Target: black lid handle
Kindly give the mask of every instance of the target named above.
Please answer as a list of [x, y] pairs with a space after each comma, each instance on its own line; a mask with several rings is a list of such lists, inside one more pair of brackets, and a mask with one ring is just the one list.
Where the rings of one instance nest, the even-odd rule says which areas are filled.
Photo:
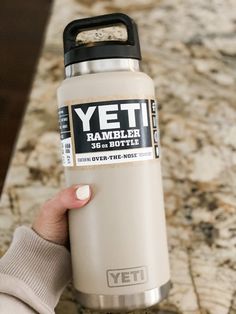
[[64, 53], [66, 53], [72, 49], [76, 47], [76, 39], [78, 34], [83, 31], [93, 29], [99, 28], [107, 26], [112, 26], [116, 24], [121, 23], [125, 25], [127, 30], [127, 41], [120, 43], [125, 43], [133, 46], [138, 45], [139, 47], [139, 42], [136, 25], [130, 17], [125, 14], [121, 13], [115, 13], [111, 14], [103, 15], [94, 17], [75, 20], [68, 24], [64, 30], [63, 36], [64, 46]]
[[[131, 58], [141, 60], [141, 56], [138, 33], [135, 22], [128, 16], [122, 13], [114, 13], [112, 14], [104, 15], [82, 19], [72, 21], [66, 27], [63, 34], [64, 48], [64, 56], [65, 66], [76, 63], [90, 60], [112, 58]], [[125, 25], [127, 32], [127, 41], [108, 41], [94, 42], [93, 45], [77, 45], [76, 39], [78, 34], [84, 31], [99, 28], [117, 25], [117, 24], [121, 24]]]

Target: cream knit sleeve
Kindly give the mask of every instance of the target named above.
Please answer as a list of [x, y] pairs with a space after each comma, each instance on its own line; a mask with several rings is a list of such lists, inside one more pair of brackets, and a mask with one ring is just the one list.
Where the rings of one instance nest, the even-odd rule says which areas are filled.
[[71, 277], [71, 263], [69, 251], [64, 247], [50, 242], [43, 239], [39, 236], [30, 228], [22, 226], [17, 228], [14, 234], [13, 240], [7, 252], [0, 260], [0, 314], [19, 313], [27, 313], [53, 314], [55, 307], [59, 300], [61, 294]]

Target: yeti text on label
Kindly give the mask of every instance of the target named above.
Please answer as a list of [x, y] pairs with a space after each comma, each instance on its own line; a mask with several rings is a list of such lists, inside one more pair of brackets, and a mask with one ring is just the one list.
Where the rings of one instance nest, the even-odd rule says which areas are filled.
[[115, 104], [99, 106], [90, 106], [85, 113], [82, 108], [78, 108], [74, 109], [76, 113], [81, 120], [83, 125], [83, 131], [90, 131], [90, 120], [96, 110], [98, 110], [100, 130], [112, 129], [120, 129], [120, 121], [114, 121], [119, 119], [117, 113], [120, 109], [120, 111], [127, 111], [129, 127], [136, 127], [136, 123], [135, 112], [137, 110], [141, 110], [142, 114], [142, 122], [144, 127], [148, 127], [148, 120], [147, 105], [144, 101], [143, 103], [124, 103], [119, 105]]

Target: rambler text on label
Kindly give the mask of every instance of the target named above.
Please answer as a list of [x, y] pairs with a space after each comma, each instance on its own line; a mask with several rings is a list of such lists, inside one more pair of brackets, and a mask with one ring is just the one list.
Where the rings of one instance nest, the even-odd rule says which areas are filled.
[[133, 138], [140, 137], [140, 130], [138, 129], [127, 129], [129, 130], [125, 130], [107, 131], [102, 132], [88, 133], [86, 134], [87, 138], [87, 141], [99, 141], [103, 140], [120, 139]]

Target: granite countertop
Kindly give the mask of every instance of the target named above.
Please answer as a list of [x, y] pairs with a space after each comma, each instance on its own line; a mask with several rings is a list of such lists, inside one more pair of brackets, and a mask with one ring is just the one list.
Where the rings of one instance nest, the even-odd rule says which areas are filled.
[[[236, 93], [236, 0], [186, 0], [101, 0], [56, 0], [47, 32], [44, 47], [39, 63], [26, 113], [9, 171], [1, 200], [0, 213], [0, 254], [4, 253], [10, 243], [14, 229], [21, 224], [29, 225], [40, 205], [64, 185], [63, 170], [61, 164], [59, 136], [57, 130], [56, 89], [63, 76], [63, 65], [61, 35], [63, 27], [72, 19], [120, 11], [131, 15], [138, 23], [143, 55], [143, 68], [155, 81], [156, 91], [160, 106], [160, 124], [162, 151], [162, 163], [171, 268], [172, 289], [167, 300], [145, 313], [181, 314], [236, 314], [236, 153]], [[61, 299], [56, 312], [62, 314], [89, 313], [74, 302], [72, 287], [68, 287]]]

